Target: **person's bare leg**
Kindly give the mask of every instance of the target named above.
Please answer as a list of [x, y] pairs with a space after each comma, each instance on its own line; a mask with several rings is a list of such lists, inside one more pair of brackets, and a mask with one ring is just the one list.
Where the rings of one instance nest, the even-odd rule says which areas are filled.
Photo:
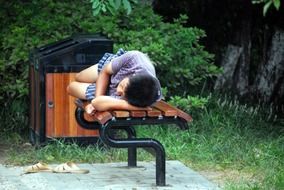
[[98, 77], [98, 64], [91, 66], [83, 70], [77, 74], [76, 73], [75, 79], [76, 81], [84, 83], [95, 83]]
[[92, 83], [85, 83], [74, 81], [69, 84], [67, 88], [67, 92], [70, 93], [68, 94], [77, 98], [86, 100], [86, 96], [85, 94], [87, 87]]

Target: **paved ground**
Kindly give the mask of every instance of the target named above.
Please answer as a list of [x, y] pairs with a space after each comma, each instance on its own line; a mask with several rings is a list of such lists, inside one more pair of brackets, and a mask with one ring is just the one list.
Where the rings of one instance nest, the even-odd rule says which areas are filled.
[[[166, 182], [167, 186], [163, 187], [155, 187], [155, 162], [138, 162], [138, 168], [128, 168], [126, 163], [89, 164], [78, 164], [79, 167], [83, 169], [89, 169], [91, 173], [85, 174], [69, 174], [47, 173], [43, 173], [23, 174], [23, 169], [26, 167], [7, 167], [0, 164], [0, 190], [68, 190], [144, 190], [183, 190], [187, 189], [194, 190], [214, 190], [219, 189], [218, 187], [197, 173], [187, 167], [178, 161], [167, 161], [166, 166]], [[57, 165], [52, 165], [50, 166], [54, 167]]]

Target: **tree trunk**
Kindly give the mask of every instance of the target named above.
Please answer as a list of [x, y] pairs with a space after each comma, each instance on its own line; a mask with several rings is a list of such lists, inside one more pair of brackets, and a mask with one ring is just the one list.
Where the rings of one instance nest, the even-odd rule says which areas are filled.
[[255, 81], [254, 85], [255, 91], [255, 95], [261, 100], [265, 102], [279, 102], [276, 100], [282, 101], [283, 104], [283, 98], [284, 92], [283, 94], [284, 76], [284, 31], [278, 30], [277, 29], [272, 38], [271, 45], [271, 47], [268, 54], [268, 59], [265, 64], [263, 64], [260, 68]]
[[[248, 81], [249, 73], [249, 67], [251, 63], [250, 56], [251, 48], [251, 44], [249, 34], [249, 29], [245, 33], [243, 30], [241, 37], [241, 46], [237, 46], [229, 45], [225, 54], [222, 60], [223, 73], [217, 78], [214, 88], [217, 90], [225, 91], [229, 91], [236, 94], [240, 97], [252, 97], [255, 101], [256, 99], [260, 102], [267, 103], [274, 103], [274, 105], [278, 106], [284, 105], [284, 31], [278, 30], [275, 32], [272, 38], [270, 48], [266, 47], [265, 43], [263, 48], [268, 49], [268, 53], [264, 53], [263, 58], [260, 63], [261, 65], [256, 72], [256, 76], [253, 80], [253, 84], [249, 85]], [[238, 38], [235, 39], [239, 40]]]
[[250, 54], [251, 48], [251, 40], [250, 21], [244, 21], [241, 27], [241, 31], [237, 32], [236, 42], [238, 42], [238, 46], [230, 45], [228, 46], [225, 54], [222, 60], [222, 65], [224, 70], [223, 74], [218, 77], [214, 87], [217, 90], [226, 89], [224, 91], [229, 90], [234, 93], [241, 97], [247, 95], [249, 91], [249, 81], [248, 83], [249, 73]]
[[240, 45], [243, 49], [242, 53], [241, 53], [238, 65], [238, 67], [236, 70], [235, 81], [236, 87], [236, 93], [241, 97], [242, 97], [248, 94], [249, 90], [249, 82], [248, 77], [249, 79], [249, 73], [251, 54], [251, 24], [250, 20], [245, 20], [247, 21], [243, 21], [241, 30], [238, 34], [239, 36]]
[[243, 48], [238, 46], [235, 46], [230, 44], [227, 48], [225, 53], [223, 57], [221, 65], [223, 69], [223, 73], [220, 75], [218, 77], [215, 83], [214, 89], [217, 90], [227, 89], [231, 89], [233, 85], [233, 79], [234, 75], [237, 65], [239, 59], [242, 52], [243, 52]]

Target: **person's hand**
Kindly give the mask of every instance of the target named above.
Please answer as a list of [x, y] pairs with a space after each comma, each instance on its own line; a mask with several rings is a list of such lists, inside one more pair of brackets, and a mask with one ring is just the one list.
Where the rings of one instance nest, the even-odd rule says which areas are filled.
[[147, 105], [146, 110], [149, 111], [153, 110], [153, 108], [149, 106], [148, 107]]
[[94, 106], [90, 103], [91, 104], [86, 105], [85, 110], [87, 114], [94, 114], [96, 110], [95, 110]]

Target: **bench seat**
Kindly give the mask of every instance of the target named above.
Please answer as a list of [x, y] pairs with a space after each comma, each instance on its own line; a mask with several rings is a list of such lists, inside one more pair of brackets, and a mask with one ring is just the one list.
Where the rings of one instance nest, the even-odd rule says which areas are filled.
[[[150, 148], [154, 149], [156, 157], [156, 184], [159, 186], [166, 186], [165, 173], [165, 151], [163, 145], [158, 141], [154, 139], [150, 138], [137, 138], [135, 130], [133, 126], [140, 125], [149, 125], [172, 124], [176, 124], [180, 129], [184, 130], [188, 129], [188, 122], [192, 122], [192, 117], [186, 113], [179, 109], [169, 104], [164, 101], [159, 101], [153, 105], [151, 110], [138, 110], [134, 111], [124, 110], [113, 110], [109, 111], [97, 112], [92, 115], [85, 113], [83, 109], [79, 107], [77, 107], [75, 115], [76, 119], [80, 126], [86, 129], [91, 129], [95, 130], [99, 129], [100, 134], [100, 138], [103, 143], [111, 147], [120, 148], [128, 148], [128, 166], [133, 167], [137, 166], [137, 148]], [[111, 134], [111, 130], [115, 130], [117, 129], [123, 130], [127, 132], [127, 138], [123, 139], [118, 139]]]

